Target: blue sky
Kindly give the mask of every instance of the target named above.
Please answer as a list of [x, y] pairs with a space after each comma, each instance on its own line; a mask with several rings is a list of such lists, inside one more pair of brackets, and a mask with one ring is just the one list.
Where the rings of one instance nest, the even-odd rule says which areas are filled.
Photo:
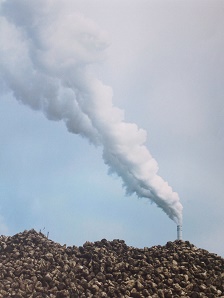
[[[224, 175], [224, 163], [223, 159], [224, 139], [223, 123], [224, 115], [223, 90], [223, 54], [224, 38], [222, 33], [223, 23], [222, 13], [224, 8], [222, 1], [95, 1], [55, 1], [55, 5], [50, 6], [50, 14], [54, 16], [60, 13], [65, 16], [74, 13], [85, 17], [86, 25], [92, 34], [99, 31], [105, 43], [105, 48], [89, 57], [95, 61], [91, 66], [91, 71], [95, 77], [113, 89], [113, 104], [124, 111], [126, 121], [137, 125], [147, 131], [147, 147], [159, 165], [159, 174], [178, 193], [183, 207], [183, 238], [202, 248], [223, 255], [224, 206], [222, 182]], [[162, 244], [176, 239], [176, 225], [163, 211], [146, 199], [138, 199], [136, 195], [126, 196], [121, 180], [116, 174], [108, 175], [108, 168], [102, 158], [102, 148], [90, 144], [88, 140], [76, 134], [69, 133], [63, 121], [49, 121], [42, 112], [33, 110], [19, 102], [4, 86], [5, 73], [1, 71], [0, 117], [1, 121], [0, 132], [1, 141], [0, 156], [1, 195], [0, 208], [0, 233], [12, 235], [25, 229], [33, 228], [49, 232], [50, 238], [61, 243], [80, 245], [87, 241], [95, 241], [104, 238], [111, 240], [117, 238], [124, 239], [128, 245], [140, 247]], [[13, 18], [19, 28], [20, 21], [16, 10], [5, 1], [1, 1], [1, 17]], [[57, 40], [64, 52], [77, 55], [75, 41], [67, 41], [64, 37], [63, 25], [59, 23], [63, 40]], [[36, 2], [19, 0], [18, 5], [25, 7], [35, 15], [40, 16], [43, 12], [35, 6]], [[2, 56], [0, 64], [5, 66], [7, 59]], [[0, 42], [0, 50], [3, 51], [5, 43]], [[23, 74], [22, 67], [15, 71]], [[55, 67], [51, 65], [52, 71], [59, 71]], [[49, 44], [56, 40], [46, 39]], [[9, 44], [16, 43], [14, 38]], [[29, 80], [21, 75], [22, 80]], [[5, 38], [3, 32], [0, 37]], [[25, 18], [25, 23], [30, 21]]]

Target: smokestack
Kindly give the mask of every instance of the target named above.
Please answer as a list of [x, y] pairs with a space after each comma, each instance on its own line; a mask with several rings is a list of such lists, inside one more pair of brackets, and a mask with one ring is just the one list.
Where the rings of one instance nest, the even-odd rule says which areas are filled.
[[182, 240], [182, 226], [181, 225], [177, 225], [177, 240]]

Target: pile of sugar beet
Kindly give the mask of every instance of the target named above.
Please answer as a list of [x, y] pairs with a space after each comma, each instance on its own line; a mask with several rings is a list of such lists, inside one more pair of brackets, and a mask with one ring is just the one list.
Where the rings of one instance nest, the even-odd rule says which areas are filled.
[[123, 240], [108, 241], [104, 239], [93, 243], [88, 241], [81, 247], [61, 245], [50, 240], [43, 234], [31, 230], [9, 237], [0, 235], [0, 297], [75, 297], [79, 298], [86, 297], [133, 297], [137, 298], [144, 297], [189, 297], [193, 298], [200, 297], [224, 297], [224, 259], [203, 249], [197, 248], [188, 241], [179, 241], [169, 242], [164, 246], [157, 246], [141, 249], [127, 246]]

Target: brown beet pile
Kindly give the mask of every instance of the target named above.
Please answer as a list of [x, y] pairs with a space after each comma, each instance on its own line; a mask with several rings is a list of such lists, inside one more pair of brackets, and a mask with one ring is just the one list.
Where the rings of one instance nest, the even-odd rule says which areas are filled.
[[157, 297], [161, 298], [166, 297], [224, 297], [224, 259], [203, 249], [198, 249], [187, 241], [168, 242], [165, 246], [157, 246], [150, 248], [139, 249], [127, 246], [122, 240], [108, 241], [104, 239], [95, 243], [87, 242], [81, 247], [68, 247], [62, 246], [48, 239], [41, 233], [37, 233], [34, 229], [17, 234], [12, 237], [0, 236], [0, 297], [75, 297], [79, 298], [86, 297]]

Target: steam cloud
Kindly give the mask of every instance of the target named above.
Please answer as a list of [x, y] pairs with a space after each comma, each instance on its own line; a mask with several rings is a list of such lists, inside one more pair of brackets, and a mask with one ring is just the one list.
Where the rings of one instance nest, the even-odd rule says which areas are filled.
[[17, 100], [33, 109], [42, 111], [48, 119], [58, 121], [63, 119], [69, 132], [81, 135], [94, 144], [103, 147], [103, 159], [108, 166], [110, 172], [115, 172], [122, 178], [127, 194], [135, 193], [140, 197], [145, 197], [156, 203], [168, 216], [178, 224], [182, 223], [182, 207], [178, 195], [161, 177], [157, 175], [158, 167], [156, 160], [151, 155], [144, 144], [147, 136], [145, 131], [138, 128], [136, 124], [124, 122], [124, 112], [113, 106], [112, 100], [113, 94], [112, 89], [105, 85], [92, 74], [89, 66], [93, 63], [99, 62], [104, 56], [104, 51], [108, 44], [106, 35], [93, 22], [79, 14], [63, 9], [63, 1], [22, 0], [12, 1], [0, 1], [0, 83], [8, 88]]

